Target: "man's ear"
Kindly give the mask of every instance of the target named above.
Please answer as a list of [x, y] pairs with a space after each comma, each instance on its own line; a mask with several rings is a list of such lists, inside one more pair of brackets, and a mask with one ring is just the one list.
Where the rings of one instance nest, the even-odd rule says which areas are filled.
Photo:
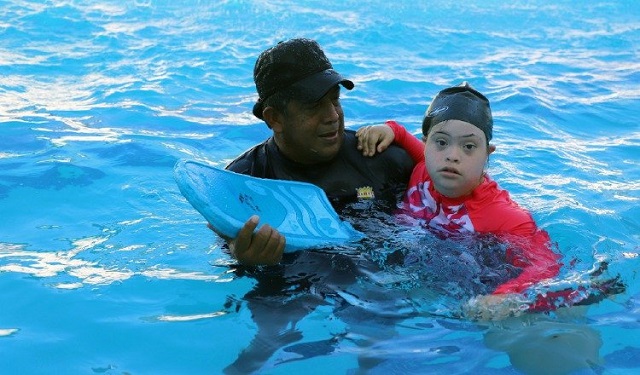
[[263, 118], [267, 125], [275, 132], [273, 133], [278, 133], [282, 132], [283, 126], [283, 119], [281, 114], [274, 108], [269, 106], [263, 109]]

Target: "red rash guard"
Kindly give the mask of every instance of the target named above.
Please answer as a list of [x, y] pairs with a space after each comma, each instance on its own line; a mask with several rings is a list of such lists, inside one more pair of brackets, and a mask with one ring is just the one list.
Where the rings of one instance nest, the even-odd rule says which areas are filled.
[[424, 144], [397, 122], [389, 121], [385, 123], [394, 131], [395, 142], [407, 151], [416, 164], [413, 170], [402, 205], [402, 212], [420, 220], [424, 226], [437, 231], [453, 234], [474, 233], [491, 233], [510, 244], [507, 253], [507, 259], [513, 265], [522, 269], [522, 274], [498, 286], [492, 294], [521, 293], [530, 286], [544, 279], [556, 276], [560, 270], [559, 255], [551, 251], [549, 235], [543, 230], [538, 229], [531, 215], [511, 199], [508, 192], [500, 188], [496, 182], [486, 175], [483, 182], [467, 196], [456, 198], [447, 198], [435, 190], [425, 165]]

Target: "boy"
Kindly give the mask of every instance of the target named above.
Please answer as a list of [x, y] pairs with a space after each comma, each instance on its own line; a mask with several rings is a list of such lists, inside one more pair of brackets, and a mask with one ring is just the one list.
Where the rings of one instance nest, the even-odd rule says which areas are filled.
[[453, 236], [468, 234], [493, 234], [510, 245], [506, 255], [509, 263], [522, 269], [520, 275], [498, 286], [491, 296], [482, 296], [476, 303], [493, 305], [503, 301], [507, 296], [520, 294], [532, 285], [542, 280], [556, 276], [560, 270], [559, 255], [552, 251], [548, 234], [538, 228], [530, 214], [511, 199], [507, 191], [503, 190], [486, 174], [485, 169], [490, 154], [496, 150], [495, 145], [491, 144], [493, 121], [489, 102], [486, 97], [466, 83], [447, 88], [439, 92], [427, 110], [422, 126], [424, 144], [414, 137], [395, 121], [389, 121], [384, 125], [358, 129], [359, 149], [366, 155], [372, 155], [383, 150], [393, 141], [405, 148], [416, 163], [401, 208], [402, 213], [418, 220], [420, 224], [440, 235]]

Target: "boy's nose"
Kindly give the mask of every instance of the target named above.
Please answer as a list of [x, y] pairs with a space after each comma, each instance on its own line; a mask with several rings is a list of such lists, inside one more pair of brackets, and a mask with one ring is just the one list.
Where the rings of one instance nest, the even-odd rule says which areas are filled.
[[457, 150], [454, 149], [456, 148], [452, 148], [452, 150], [450, 150], [446, 156], [446, 160], [452, 162], [458, 162], [459, 160], [459, 156]]

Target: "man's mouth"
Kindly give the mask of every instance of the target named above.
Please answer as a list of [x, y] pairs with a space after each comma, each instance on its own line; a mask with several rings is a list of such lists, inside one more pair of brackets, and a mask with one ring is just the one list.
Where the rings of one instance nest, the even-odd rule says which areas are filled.
[[338, 133], [338, 131], [332, 131], [330, 132], [326, 132], [319, 135], [319, 137], [327, 139], [331, 139], [337, 137]]

